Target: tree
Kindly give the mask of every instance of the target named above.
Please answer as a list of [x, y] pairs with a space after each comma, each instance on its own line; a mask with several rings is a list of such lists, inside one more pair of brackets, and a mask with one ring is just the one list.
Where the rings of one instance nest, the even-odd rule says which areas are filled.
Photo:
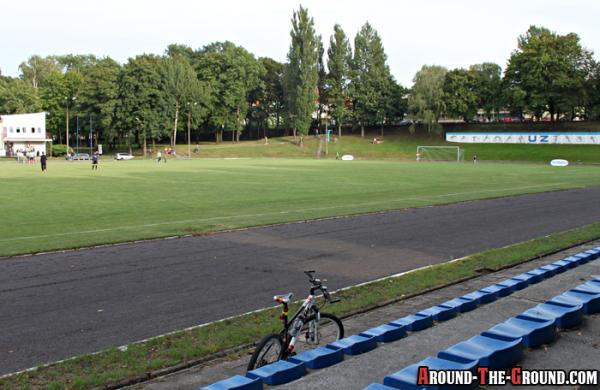
[[324, 49], [322, 39], [320, 35], [317, 37], [318, 47], [318, 54], [317, 71], [318, 75], [317, 88], [318, 97], [317, 102], [317, 129], [321, 129], [322, 120], [325, 110], [327, 103], [329, 88], [327, 84], [327, 72], [325, 68], [323, 56], [324, 56]]
[[52, 73], [60, 70], [60, 66], [54, 57], [48, 57], [44, 58], [38, 55], [34, 55], [29, 58], [27, 62], [24, 62], [19, 65], [19, 69], [21, 72], [21, 78], [31, 83], [32, 87], [36, 89], [43, 85], [47, 77]]
[[443, 84], [444, 99], [444, 103], [446, 110], [446, 114], [452, 117], [460, 117], [466, 122], [471, 121], [475, 116], [477, 112], [479, 100], [477, 93], [477, 80], [474, 72], [468, 71], [464, 69], [456, 69], [446, 73]]
[[506, 83], [511, 88], [518, 88], [525, 92], [525, 108], [539, 119], [547, 111], [550, 115], [551, 121], [559, 118], [561, 113], [567, 113], [574, 117], [576, 109], [584, 105], [583, 96], [580, 92], [585, 88], [585, 84], [593, 65], [592, 53], [582, 48], [577, 34], [572, 33], [562, 36], [542, 27], [531, 26], [525, 34], [519, 37], [517, 49], [511, 54], [505, 76]]
[[72, 98], [64, 74], [57, 70], [46, 77], [42, 87], [38, 88], [41, 101], [42, 109], [47, 112], [46, 123], [47, 131], [57, 137], [59, 143], [62, 144], [63, 140], [62, 135], [66, 125], [66, 109], [67, 99], [70, 99], [69, 104], [72, 109]]
[[160, 63], [160, 72], [162, 77], [164, 88], [164, 97], [168, 108], [168, 112], [172, 113], [173, 123], [172, 127], [171, 146], [175, 148], [177, 132], [181, 125], [179, 117], [182, 110], [187, 110], [191, 118], [191, 110], [195, 107], [195, 111], [194, 120], [199, 122], [201, 114], [203, 117], [203, 111], [198, 110], [206, 100], [206, 91], [204, 85], [198, 79], [195, 70], [189, 63], [185, 57], [177, 56], [163, 59]]
[[199, 54], [196, 70], [199, 78], [211, 91], [211, 101], [207, 119], [210, 126], [214, 127], [216, 142], [222, 142], [224, 128], [232, 129], [232, 141], [237, 143], [246, 123], [246, 118], [250, 104], [250, 92], [259, 87], [264, 70], [261, 64], [256, 60], [254, 56], [244, 49], [229, 42], [217, 42], [204, 47]]
[[350, 79], [350, 64], [352, 60], [352, 54], [349, 41], [340, 25], [336, 24], [334, 27], [334, 33], [331, 37], [328, 52], [327, 66], [329, 70], [326, 81], [329, 88], [328, 93], [329, 112], [335, 122], [338, 132], [338, 136], [342, 137], [342, 125], [348, 115], [347, 103], [349, 98], [348, 87]]
[[413, 123], [412, 127], [414, 130], [414, 122], [421, 122], [426, 123], [429, 134], [439, 129], [438, 121], [444, 110], [444, 95], [443, 86], [447, 69], [440, 66], [430, 66], [424, 65], [421, 69], [415, 76], [413, 80], [414, 84], [409, 95], [408, 104], [408, 110]]
[[115, 125], [115, 121], [116, 109], [118, 105], [119, 89], [118, 81], [121, 68], [119, 64], [108, 56], [83, 70], [84, 82], [78, 100], [78, 105], [85, 115], [90, 121], [90, 126], [96, 130], [97, 139], [101, 137], [107, 141], [115, 139], [118, 135]]
[[489, 120], [493, 119], [494, 112], [496, 116], [499, 120], [499, 113], [505, 102], [503, 98], [502, 83], [502, 71], [500, 66], [494, 63], [484, 63], [473, 65], [468, 69], [472, 73], [476, 80], [476, 93], [478, 96], [478, 107], [484, 110]]
[[41, 107], [39, 99], [35, 89], [29, 82], [21, 79], [0, 77], [0, 113], [11, 114], [34, 112], [39, 111]]
[[385, 53], [381, 39], [376, 31], [367, 22], [356, 35], [354, 43], [355, 48], [351, 71], [350, 94], [352, 98], [354, 119], [361, 128], [361, 137], [364, 137], [364, 131], [365, 125], [380, 123], [382, 127], [386, 117], [386, 95], [392, 79], [389, 69], [386, 63], [387, 57]]
[[116, 118], [120, 132], [120, 137], [125, 137], [131, 153], [132, 137], [142, 141], [145, 157], [147, 150], [147, 139], [150, 138], [153, 142], [169, 134], [168, 128], [171, 122], [167, 99], [165, 95], [163, 79], [160, 71], [162, 58], [154, 55], [143, 55], [128, 59], [119, 76], [119, 105], [116, 112]]
[[285, 69], [285, 86], [288, 122], [289, 126], [293, 129], [294, 137], [298, 134], [306, 135], [310, 127], [312, 115], [315, 111], [318, 94], [317, 84], [319, 76], [318, 72], [319, 40], [315, 32], [313, 19], [308, 14], [308, 10], [300, 6], [299, 11], [294, 11], [292, 21], [292, 28], [290, 32], [291, 40], [290, 48], [287, 56], [288, 64]]

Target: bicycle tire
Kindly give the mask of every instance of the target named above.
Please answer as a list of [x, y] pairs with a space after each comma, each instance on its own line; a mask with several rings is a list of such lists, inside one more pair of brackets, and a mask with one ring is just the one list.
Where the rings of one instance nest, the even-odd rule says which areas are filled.
[[[273, 333], [266, 336], [259, 342], [254, 351], [247, 367], [247, 372], [261, 367], [265, 365], [281, 359], [283, 352], [283, 345], [282, 334]], [[265, 359], [266, 354], [270, 352], [272, 347], [278, 347], [279, 351], [275, 353], [275, 358], [269, 358]]]
[[329, 313], [320, 313], [320, 322], [318, 326], [318, 335], [317, 340], [310, 340], [312, 335], [309, 334], [310, 324], [316, 320], [316, 315], [313, 314], [306, 318], [305, 322], [298, 339], [296, 346], [296, 352], [300, 353], [304, 350], [313, 348], [320, 345], [324, 345], [338, 340], [344, 337], [344, 327], [342, 321], [334, 315]]

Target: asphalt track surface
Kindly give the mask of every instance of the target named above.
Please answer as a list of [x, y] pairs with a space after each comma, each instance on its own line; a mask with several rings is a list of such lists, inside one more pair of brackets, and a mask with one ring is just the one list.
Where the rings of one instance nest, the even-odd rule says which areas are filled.
[[273, 294], [292, 291], [298, 299], [307, 293], [307, 281], [301, 271], [315, 268], [321, 277], [327, 277], [329, 289], [335, 289], [367, 281], [430, 264], [443, 262], [487, 249], [499, 247], [595, 222], [600, 220], [600, 186], [586, 189], [544, 193], [318, 221], [280, 225], [204, 236], [152, 241], [22, 257], [0, 258], [0, 375], [83, 353], [96, 351], [271, 305]]

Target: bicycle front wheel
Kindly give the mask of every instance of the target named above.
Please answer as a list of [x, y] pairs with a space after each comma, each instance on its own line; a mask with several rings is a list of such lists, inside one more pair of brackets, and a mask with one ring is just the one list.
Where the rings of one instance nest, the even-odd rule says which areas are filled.
[[341, 320], [332, 314], [326, 313], [320, 313], [318, 322], [316, 315], [312, 315], [307, 318], [298, 337], [295, 349], [298, 353], [314, 348], [316, 346], [329, 344], [344, 337], [344, 328]]
[[280, 360], [283, 354], [283, 341], [281, 335], [273, 333], [266, 336], [257, 345], [248, 365], [247, 370], [250, 371], [274, 362]]

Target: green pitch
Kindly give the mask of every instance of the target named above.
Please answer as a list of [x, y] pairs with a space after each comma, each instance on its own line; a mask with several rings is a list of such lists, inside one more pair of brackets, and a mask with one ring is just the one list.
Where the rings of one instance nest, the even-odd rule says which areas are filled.
[[90, 162], [49, 161], [47, 173], [41, 173], [38, 165], [19, 165], [13, 162], [0, 162], [0, 197], [2, 204], [0, 231], [0, 256], [178, 235], [195, 234], [251, 226], [454, 202], [466, 200], [589, 186], [600, 184], [600, 167], [576, 166], [561, 168], [529, 164], [414, 163], [410, 162], [310, 160], [306, 159], [261, 159], [207, 160], [171, 160], [166, 164], [158, 164], [154, 161], [102, 161], [98, 171], [92, 171]]

